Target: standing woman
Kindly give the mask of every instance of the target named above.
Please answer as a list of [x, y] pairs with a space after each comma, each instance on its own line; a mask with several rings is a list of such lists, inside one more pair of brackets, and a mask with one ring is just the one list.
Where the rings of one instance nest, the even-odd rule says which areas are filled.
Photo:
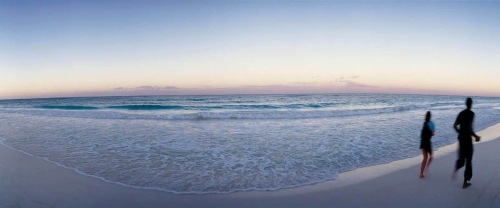
[[428, 167], [431, 163], [433, 159], [432, 154], [431, 137], [433, 136], [435, 131], [435, 127], [432, 121], [431, 120], [431, 112], [427, 111], [425, 118], [425, 120], [421, 133], [421, 140], [420, 149], [422, 149], [423, 159], [421, 166], [420, 176], [418, 177], [423, 178], [424, 176], [424, 171], [427, 166], [428, 169]]

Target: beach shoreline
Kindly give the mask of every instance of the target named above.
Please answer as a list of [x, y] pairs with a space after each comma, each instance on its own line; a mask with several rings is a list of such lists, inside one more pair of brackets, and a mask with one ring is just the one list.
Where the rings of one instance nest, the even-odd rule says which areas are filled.
[[[435, 160], [430, 169], [429, 177], [418, 179], [418, 167], [421, 161], [421, 156], [391, 162], [384, 164], [361, 168], [342, 173], [334, 180], [293, 188], [282, 189], [275, 191], [261, 191], [239, 192], [228, 194], [174, 194], [160, 191], [132, 188], [106, 182], [100, 179], [83, 175], [75, 171], [37, 157], [0, 145], [0, 207], [155, 207], [168, 205], [178, 207], [323, 207], [332, 205], [347, 206], [398, 206], [413, 200], [415, 206], [440, 205], [455, 206], [460, 205], [489, 204], [493, 206], [500, 206], [500, 185], [495, 187], [500, 178], [500, 168], [493, 165], [500, 161], [500, 157], [495, 155], [495, 149], [500, 148], [500, 124], [496, 124], [479, 132], [483, 140], [476, 144], [475, 158], [473, 160], [474, 168], [473, 187], [465, 191], [474, 193], [466, 195], [460, 188], [461, 178], [454, 182], [449, 182], [456, 157], [456, 143], [435, 150]], [[483, 199], [485, 193], [490, 195]]]

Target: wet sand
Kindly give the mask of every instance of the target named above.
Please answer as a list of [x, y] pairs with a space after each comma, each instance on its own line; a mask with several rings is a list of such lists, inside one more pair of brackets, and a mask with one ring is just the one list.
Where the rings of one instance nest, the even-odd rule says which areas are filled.
[[0, 207], [288, 207], [449, 207], [500, 207], [500, 148], [500, 123], [477, 133], [482, 137], [482, 141], [475, 144], [473, 163], [474, 175], [471, 181], [472, 186], [462, 190], [463, 168], [459, 172], [457, 180], [452, 181], [451, 176], [456, 158], [456, 143], [439, 149], [435, 154], [435, 159], [424, 179], [418, 178], [421, 156], [397, 161], [386, 164], [362, 168], [340, 174], [337, 179], [313, 185], [275, 191], [266, 191], [244, 192], [230, 194], [180, 195], [151, 190], [144, 190], [131, 188], [105, 182], [99, 179], [82, 175], [51, 162], [28, 155], [0, 144]]

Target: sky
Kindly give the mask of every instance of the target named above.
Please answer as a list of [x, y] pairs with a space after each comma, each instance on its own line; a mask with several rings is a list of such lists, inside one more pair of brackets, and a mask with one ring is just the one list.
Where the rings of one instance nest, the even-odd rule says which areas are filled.
[[249, 1], [75, 1], [0, 0], [0, 99], [53, 97], [135, 95], [270, 94], [341, 93], [377, 93], [438, 94], [484, 96], [500, 96], [500, 1], [267, 1], [263, 0]]

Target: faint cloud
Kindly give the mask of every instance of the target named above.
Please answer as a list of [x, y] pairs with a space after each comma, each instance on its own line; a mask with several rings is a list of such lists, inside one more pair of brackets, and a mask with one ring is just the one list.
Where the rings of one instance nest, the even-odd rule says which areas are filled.
[[296, 82], [293, 84], [304, 85], [309, 85], [314, 83], [306, 82]]
[[[316, 83], [317, 83], [317, 79], [323, 77], [319, 75], [315, 75], [310, 78], [315, 81], [313, 82]], [[314, 83], [309, 83], [312, 84]]]
[[276, 87], [285, 87], [282, 85], [245, 85], [247, 86], [242, 86], [240, 87], [251, 88], [261, 88]]
[[171, 90], [176, 89], [180, 89], [180, 88], [173, 86], [164, 86], [163, 89], [173, 89]]
[[151, 90], [155, 91], [162, 90], [173, 90], [182, 89], [174, 86], [155, 86], [145, 85], [143, 86], [136, 87], [134, 88], [129, 88], [119, 87], [112, 89], [115, 91], [128, 91], [145, 90]]
[[351, 81], [346, 81], [345, 84], [345, 86], [350, 87], [371, 87], [371, 86], [355, 82]]
[[335, 82], [340, 82], [352, 80], [359, 78], [359, 76], [350, 76], [346, 77], [341, 77], [335, 80]]
[[159, 89], [159, 87], [153, 86], [149, 86], [145, 85], [147, 86], [140, 86], [135, 88], [135, 89], [144, 90], [155, 90]]
[[351, 76], [347, 77], [340, 77], [333, 82], [342, 83], [347, 87], [374, 87], [376, 86], [372, 86], [364, 84], [354, 81], [355, 80], [360, 77], [358, 76]]

